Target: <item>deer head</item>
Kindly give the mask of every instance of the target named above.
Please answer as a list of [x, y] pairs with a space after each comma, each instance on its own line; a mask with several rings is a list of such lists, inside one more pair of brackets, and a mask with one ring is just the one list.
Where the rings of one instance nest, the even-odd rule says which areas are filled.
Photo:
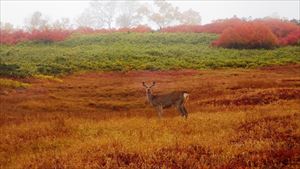
[[146, 95], [148, 100], [151, 105], [152, 105], [152, 98], [153, 98], [151, 89], [154, 85], [155, 87], [155, 81], [153, 81], [152, 84], [153, 85], [147, 86], [145, 82], [142, 83], [146, 90]]
[[155, 81], [153, 81], [151, 86], [147, 86], [144, 81], [143, 83], [142, 83], [146, 90], [146, 93], [151, 93], [151, 89], [154, 85], [155, 87]]

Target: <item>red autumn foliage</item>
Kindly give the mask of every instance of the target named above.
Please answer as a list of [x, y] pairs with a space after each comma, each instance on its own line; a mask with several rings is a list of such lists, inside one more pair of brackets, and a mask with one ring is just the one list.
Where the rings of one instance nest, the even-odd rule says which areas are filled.
[[31, 31], [30, 36], [29, 35], [28, 39], [34, 41], [49, 42], [53, 42], [62, 41], [69, 37], [71, 35], [71, 31], [67, 30], [57, 29], [46, 29], [44, 30], [35, 30]]
[[279, 39], [279, 44], [282, 46], [291, 45], [295, 45], [300, 44], [300, 29], [297, 30], [290, 33], [285, 37]]
[[111, 33], [117, 31], [114, 29], [95, 29], [88, 27], [79, 27], [81, 28], [77, 28], [77, 29], [73, 31], [76, 33], [84, 34], [88, 34], [103, 33]]
[[87, 27], [82, 27], [75, 30], [74, 32], [85, 34], [102, 33], [106, 33], [123, 32], [128, 32], [145, 33], [150, 32], [153, 30], [150, 27], [142, 25], [141, 25], [134, 27], [130, 28], [126, 28], [112, 29], [95, 29]]
[[177, 32], [189, 32], [200, 33], [204, 32], [209, 33], [214, 33], [218, 34], [222, 33], [225, 29], [229, 28], [242, 24], [244, 21], [240, 19], [236, 18], [234, 18], [230, 19], [218, 20], [210, 24], [202, 25], [180, 25], [167, 27], [160, 30], [162, 32], [172, 32], [170, 33]]
[[42, 30], [33, 30], [30, 32], [26, 32], [21, 30], [15, 31], [7, 31], [1, 30], [1, 33], [0, 44], [14, 45], [15, 44], [26, 41], [31, 41], [50, 42], [63, 41], [71, 35], [72, 31], [68, 30], [54, 29], [46, 29]]
[[291, 22], [278, 19], [271, 18], [259, 19], [251, 21], [248, 21], [237, 18], [218, 20], [210, 24], [202, 25], [180, 25], [168, 27], [164, 28], [159, 31], [164, 32], [188, 32], [201, 33], [201, 32], [221, 34], [221, 38], [214, 42], [213, 41], [213, 45], [216, 46], [235, 48], [272, 48], [278, 46], [295, 45], [299, 43], [300, 39], [300, 26], [296, 24]]
[[246, 48], [250, 49], [255, 48], [267, 48], [267, 49], [275, 47], [279, 44], [277, 38], [271, 31], [268, 27], [260, 23], [246, 22], [243, 23], [231, 28], [227, 28], [221, 35], [219, 39], [213, 42], [213, 45], [228, 48]]
[[180, 32], [184, 32], [188, 33], [189, 32], [198, 33], [203, 32], [203, 27], [200, 25], [179, 25], [175, 26], [172, 26], [164, 28], [161, 29], [160, 32], [175, 33]]
[[223, 31], [229, 28], [232, 28], [239, 25], [243, 24], [245, 21], [242, 20], [237, 18], [230, 18], [232, 19], [228, 19], [218, 20], [210, 24], [203, 25], [202, 32], [211, 33], [221, 34]]
[[[233, 22], [229, 20], [223, 20], [224, 25], [227, 25], [227, 28], [219, 25], [220, 32], [224, 28], [220, 37], [217, 41], [213, 42], [213, 46], [219, 46], [229, 48], [272, 48], [278, 46], [295, 45], [299, 43], [300, 39], [300, 26], [294, 23], [277, 19], [266, 18], [268, 19], [259, 19], [252, 21], [244, 21], [240, 20], [240, 21]], [[207, 29], [210, 31], [214, 31], [217, 29]]]
[[[188, 32], [201, 33], [201, 32], [221, 34], [220, 38], [212, 44], [215, 46], [234, 48], [270, 48], [278, 46], [294, 45], [299, 44], [300, 38], [300, 26], [292, 22], [272, 18], [258, 19], [251, 21], [247, 21], [237, 18], [218, 20], [210, 24], [202, 25], [180, 25], [168, 27], [161, 29], [160, 32], [172, 33], [179, 32]], [[154, 31], [150, 27], [141, 25], [133, 28], [107, 29], [95, 29], [87, 27], [82, 27], [75, 30], [50, 29], [36, 30], [26, 32], [21, 30], [13, 31], [9, 31], [1, 30], [1, 35], [0, 44], [6, 44], [13, 45], [22, 42], [31, 40], [32, 41], [51, 42], [62, 41], [69, 37], [73, 33], [87, 34], [100, 33], [127, 32], [132, 32], [145, 33]]]
[[143, 33], [152, 32], [152, 29], [150, 27], [142, 25], [139, 25], [139, 26], [131, 28], [121, 28], [115, 31], [118, 32], [130, 32]]
[[256, 23], [261, 23], [265, 25], [270, 28], [275, 35], [279, 38], [282, 38], [287, 36], [291, 33], [295, 31], [300, 29], [300, 26], [292, 22], [282, 20], [278, 19], [271, 18], [268, 18], [264, 19], [259, 19], [252, 21]]
[[28, 40], [29, 34], [28, 32], [25, 32], [21, 30], [14, 31], [14, 32], [2, 30], [0, 30], [0, 44], [4, 44], [13, 45], [18, 43], [21, 42]]

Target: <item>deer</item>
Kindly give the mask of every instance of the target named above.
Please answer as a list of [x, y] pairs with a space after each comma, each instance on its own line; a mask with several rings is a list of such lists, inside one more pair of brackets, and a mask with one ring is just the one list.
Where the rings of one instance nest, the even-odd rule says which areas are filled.
[[146, 90], [146, 95], [147, 99], [151, 106], [153, 106], [156, 110], [160, 119], [161, 119], [163, 111], [164, 108], [168, 108], [174, 106], [175, 106], [183, 118], [184, 116], [186, 120], [188, 116], [188, 113], [185, 107], [185, 103], [187, 102], [189, 95], [190, 94], [186, 91], [175, 91], [170, 93], [159, 95], [153, 95], [152, 92], [152, 87], [154, 87], [156, 83], [154, 80], [152, 84], [153, 85], [147, 86], [145, 82], [142, 82], [142, 83]]

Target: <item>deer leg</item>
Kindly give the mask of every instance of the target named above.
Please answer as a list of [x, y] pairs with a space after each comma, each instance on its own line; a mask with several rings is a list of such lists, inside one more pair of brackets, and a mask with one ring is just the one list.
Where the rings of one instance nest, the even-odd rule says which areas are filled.
[[188, 115], [188, 113], [183, 103], [181, 106], [180, 106], [182, 111], [184, 115], [182, 116], [185, 116], [186, 119]]
[[185, 111], [185, 118], [187, 118], [188, 117], [188, 113], [184, 105], [182, 106], [183, 108], [184, 113]]
[[185, 114], [181, 106], [179, 106], [181, 105], [177, 106], [177, 108], [181, 115], [183, 117]]
[[163, 107], [161, 106], [157, 106], [156, 109], [158, 113], [159, 118], [163, 117], [162, 116], [163, 111]]

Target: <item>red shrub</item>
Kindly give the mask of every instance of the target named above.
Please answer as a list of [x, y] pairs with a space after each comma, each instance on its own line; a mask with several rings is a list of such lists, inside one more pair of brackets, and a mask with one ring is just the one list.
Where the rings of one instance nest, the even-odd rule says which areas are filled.
[[203, 32], [210, 33], [215, 33], [219, 34], [223, 32], [225, 29], [233, 27], [241, 24], [245, 22], [245, 21], [242, 20], [237, 18], [234, 18], [230, 19], [218, 20], [210, 24], [202, 25], [180, 25], [167, 27], [160, 30], [162, 32], [190, 32], [199, 33]]
[[122, 32], [127, 33], [125, 32], [130, 32], [131, 29], [126, 27], [122, 28], [120, 28], [116, 31], [118, 32]]
[[[204, 26], [196, 25], [180, 25], [167, 27], [160, 30], [162, 32], [193, 32], [198, 33], [202, 32], [222, 34], [221, 36], [222, 38], [217, 41], [213, 42], [213, 45], [234, 48], [235, 46], [239, 48], [260, 48], [260, 47], [267, 48], [278, 45], [278, 44], [282, 46], [287, 45], [293, 45], [297, 44], [300, 40], [300, 26], [292, 22], [269, 18], [265, 19], [259, 19], [252, 21], [247, 21], [236, 18], [228, 19], [218, 20], [210, 24], [202, 25]], [[224, 31], [227, 33], [224, 35]], [[277, 36], [278, 40], [275, 40]], [[276, 36], [274, 39], [274, 35]]]
[[300, 26], [292, 22], [280, 20], [280, 19], [269, 18], [267, 19], [259, 19], [252, 21], [256, 23], [261, 23], [265, 25], [270, 28], [275, 35], [279, 38], [282, 38], [287, 36], [291, 33], [295, 31], [300, 29]]
[[74, 31], [74, 32], [84, 34], [88, 34], [95, 33], [95, 30], [89, 27], [80, 27], [75, 30]]
[[231, 28], [227, 28], [221, 35], [219, 39], [214, 42], [213, 41], [213, 45], [228, 48], [272, 48], [278, 45], [278, 41], [276, 37], [271, 31], [269, 28], [264, 25], [259, 23], [245, 22]]
[[16, 31], [12, 32], [1, 30], [0, 31], [0, 44], [4, 44], [13, 45], [18, 43], [21, 42], [28, 40], [29, 35], [30, 34], [21, 30]]
[[103, 33], [111, 33], [117, 31], [114, 29], [103, 29], [105, 28], [101, 29], [95, 29], [88, 27], [81, 27], [79, 28], [78, 28], [72, 32], [74, 32], [84, 34], [88, 34]]
[[225, 47], [230, 48], [271, 48], [279, 45], [283, 46], [288, 45], [294, 45], [299, 43], [300, 39], [300, 27], [294, 23], [277, 19], [260, 19], [249, 22], [237, 19], [226, 19], [228, 20], [223, 20], [210, 24], [203, 26], [202, 32], [222, 33], [220, 38], [216, 41], [212, 45]]
[[196, 33], [203, 32], [202, 30], [202, 26], [200, 25], [179, 25], [175, 26], [172, 26], [164, 28], [161, 29], [160, 32], [166, 32], [170, 33], [181, 32], [192, 32]]
[[234, 18], [230, 19], [218, 20], [210, 24], [202, 25], [180, 25], [167, 27], [160, 30], [160, 32], [190, 32], [199, 33], [203, 32], [210, 33], [215, 33], [219, 34], [223, 32], [225, 29], [233, 27], [241, 24], [245, 22], [245, 21], [242, 20], [237, 18]]
[[145, 33], [150, 32], [153, 30], [150, 27], [141, 25], [136, 27], [131, 28], [127, 28], [113, 29], [95, 29], [87, 27], [82, 27], [75, 30], [74, 32], [76, 32], [84, 34], [101, 33], [105, 33], [122, 32], [132, 32]]
[[214, 33], [220, 34], [221, 33], [225, 30], [229, 28], [233, 28], [234, 27], [242, 24], [246, 22], [247, 21], [240, 20], [242, 19], [234, 18], [230, 18], [232, 19], [228, 19], [218, 20], [210, 24], [208, 24], [204, 25], [201, 32]]
[[72, 32], [68, 30], [56, 29], [47, 29], [43, 30], [33, 30], [30, 35], [29, 38], [29, 40], [36, 41], [47, 42], [51, 42], [62, 41], [69, 37], [71, 33]]
[[147, 26], [139, 25], [139, 26], [131, 28], [121, 28], [115, 31], [118, 32], [129, 32], [144, 33], [151, 32], [152, 30], [151, 28]]
[[3, 30], [0, 31], [1, 33], [0, 44], [5, 44], [12, 45], [22, 42], [30, 40], [34, 41], [51, 42], [62, 41], [69, 37], [71, 33], [71, 31], [67, 30], [63, 30], [59, 29], [55, 30], [50, 29], [46, 29], [44, 30], [34, 30], [30, 32], [25, 32], [21, 30], [16, 31], [12, 32], [3, 31]]
[[279, 43], [281, 46], [292, 45], [300, 44], [300, 29], [299, 29], [295, 31], [290, 33], [285, 37], [279, 39]]
[[142, 25], [140, 25], [131, 29], [131, 32], [143, 33], [152, 32], [152, 29], [150, 27]]

